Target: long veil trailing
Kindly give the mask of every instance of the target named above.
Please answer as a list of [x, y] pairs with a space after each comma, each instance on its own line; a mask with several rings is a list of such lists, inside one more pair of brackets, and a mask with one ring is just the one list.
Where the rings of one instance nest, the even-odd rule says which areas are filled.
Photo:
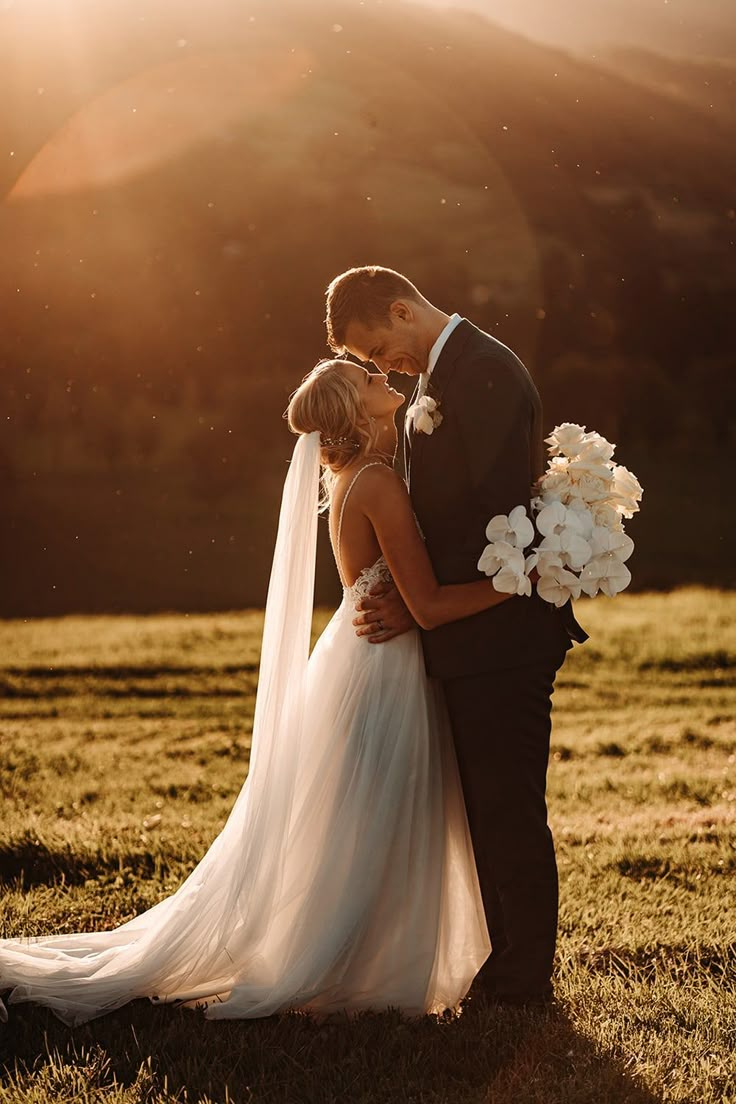
[[[289, 902], [283, 900], [284, 870], [305, 715], [304, 700], [313, 604], [319, 485], [319, 432], [298, 438], [284, 486], [266, 608], [249, 772], [226, 823], [201, 862], [173, 895], [112, 931], [0, 940], [0, 990], [14, 986], [8, 1003], [32, 1001], [47, 1005], [65, 1022], [73, 1024], [102, 1015], [136, 997], [156, 995], [161, 1000], [223, 1002], [246, 973], [250, 980], [248, 1006], [257, 1006], [259, 989], [265, 995], [272, 989], [277, 961], [289, 961]], [[268, 932], [269, 955], [259, 959]], [[247, 872], [247, 882], [236, 875], [238, 871]]]
[[367, 593], [379, 570], [390, 574], [384, 560], [362, 570], [309, 655], [315, 567], [319, 476], [319, 435], [300, 436], [285, 483], [267, 602], [249, 773], [225, 825], [200, 863], [172, 896], [112, 931], [0, 941], [0, 989], [13, 988], [9, 1000], [44, 1003], [69, 1025], [92, 1019], [137, 997], [203, 1007], [206, 1018], [253, 1018], [292, 1008], [321, 1012], [397, 1008], [414, 1015], [458, 1006], [490, 948], [449, 724], [439, 688], [427, 680], [419, 632], [413, 629], [377, 647], [356, 636], [352, 621], [356, 599]]

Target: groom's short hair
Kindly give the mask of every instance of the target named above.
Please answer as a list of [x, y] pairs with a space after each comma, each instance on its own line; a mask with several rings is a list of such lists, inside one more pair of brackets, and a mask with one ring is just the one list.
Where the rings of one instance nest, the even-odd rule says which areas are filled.
[[389, 309], [392, 303], [400, 299], [422, 300], [421, 294], [413, 283], [399, 272], [380, 266], [363, 266], [349, 269], [333, 279], [327, 288], [327, 304], [326, 323], [329, 347], [336, 352], [343, 352], [346, 332], [351, 322], [356, 321], [370, 328], [389, 322]]

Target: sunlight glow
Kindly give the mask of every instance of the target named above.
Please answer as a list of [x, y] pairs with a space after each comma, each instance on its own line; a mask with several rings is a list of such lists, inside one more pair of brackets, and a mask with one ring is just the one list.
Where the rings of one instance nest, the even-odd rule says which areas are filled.
[[305, 50], [290, 54], [261, 51], [257, 57], [238, 51], [196, 55], [150, 68], [108, 89], [75, 113], [46, 143], [19, 178], [9, 197], [13, 200], [75, 191], [116, 183], [161, 162], [171, 160], [199, 142], [226, 137], [266, 108], [272, 109], [292, 91], [309, 60]]

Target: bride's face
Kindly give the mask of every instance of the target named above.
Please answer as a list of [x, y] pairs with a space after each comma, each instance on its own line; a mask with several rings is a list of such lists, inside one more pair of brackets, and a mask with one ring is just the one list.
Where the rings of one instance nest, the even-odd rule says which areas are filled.
[[351, 380], [358, 390], [366, 412], [369, 416], [378, 419], [393, 415], [396, 410], [405, 401], [405, 397], [388, 384], [388, 378], [384, 373], [376, 372], [370, 372], [358, 365], [350, 363], [346, 363], [343, 370], [345, 377]]

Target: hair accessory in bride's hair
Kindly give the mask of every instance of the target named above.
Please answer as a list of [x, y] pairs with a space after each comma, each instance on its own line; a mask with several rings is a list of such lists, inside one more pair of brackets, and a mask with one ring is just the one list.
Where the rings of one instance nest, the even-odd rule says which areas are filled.
[[356, 441], [346, 436], [344, 436], [333, 438], [321, 436], [320, 440], [322, 447], [333, 448], [342, 447], [349, 444], [356, 450], [360, 448], [359, 442]]

